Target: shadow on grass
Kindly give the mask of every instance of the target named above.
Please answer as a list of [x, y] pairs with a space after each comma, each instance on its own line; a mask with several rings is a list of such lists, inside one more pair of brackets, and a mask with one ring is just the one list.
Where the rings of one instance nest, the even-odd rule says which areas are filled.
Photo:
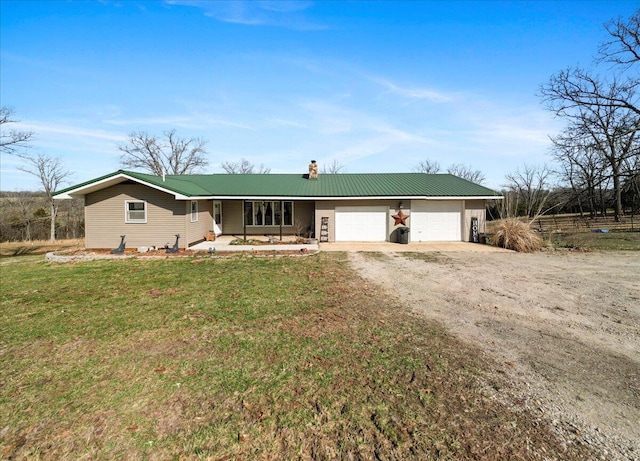
[[24, 256], [43, 255], [49, 252], [72, 248], [79, 248], [83, 247], [83, 243], [82, 239], [62, 239], [64, 240], [48, 241], [38, 241], [4, 242], [0, 243], [0, 258]]
[[[39, 251], [43, 247], [39, 246], [28, 247], [26, 246], [20, 246], [16, 248], [13, 251], [9, 256], [19, 256], [26, 255], [41, 254], [44, 253]], [[7, 255], [0, 254], [0, 256], [5, 256]]]

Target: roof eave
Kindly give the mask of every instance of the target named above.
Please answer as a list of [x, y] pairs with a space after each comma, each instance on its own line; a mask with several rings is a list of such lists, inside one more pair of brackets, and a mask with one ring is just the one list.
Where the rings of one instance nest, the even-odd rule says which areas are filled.
[[328, 201], [359, 200], [476, 200], [503, 199], [503, 196], [422, 196], [400, 195], [374, 196], [276, 196], [254, 195], [215, 195], [213, 196], [197, 196], [189, 197], [190, 200], [277, 200], [300, 201], [305, 200]]
[[113, 175], [81, 186], [74, 189], [67, 190], [61, 194], [53, 195], [53, 198], [60, 200], [65, 199], [80, 198], [89, 193], [95, 192], [120, 183], [126, 180], [130, 180], [174, 196], [178, 200], [188, 200], [193, 198], [170, 189], [161, 187], [157, 185], [140, 179], [124, 173], [117, 173]]

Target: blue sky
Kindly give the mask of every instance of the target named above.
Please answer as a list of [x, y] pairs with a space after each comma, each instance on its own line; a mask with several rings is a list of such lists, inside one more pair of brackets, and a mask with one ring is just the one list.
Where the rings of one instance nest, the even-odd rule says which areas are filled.
[[[506, 174], [525, 164], [549, 163], [549, 137], [563, 126], [544, 107], [536, 93], [552, 74], [573, 64], [590, 65], [599, 43], [607, 38], [602, 25], [615, 17], [628, 17], [639, 6], [636, 1], [430, 2], [341, 2], [281, 1], [222, 2], [181, 0], [151, 1], [0, 1], [0, 104], [13, 107], [20, 122], [12, 127], [36, 132], [31, 151], [60, 157], [65, 167], [73, 172], [70, 183], [78, 183], [119, 169], [118, 147], [133, 130], [159, 134], [175, 128], [179, 136], [206, 138], [210, 164], [205, 172], [222, 173], [220, 163], [244, 158], [271, 168], [273, 173], [304, 173], [310, 159], [316, 159], [321, 167], [337, 159], [347, 172], [408, 172], [427, 157], [442, 164], [464, 163], [484, 172], [489, 187], [500, 188]], [[38, 182], [18, 170], [19, 160], [3, 154], [0, 165], [0, 190], [37, 190]]]

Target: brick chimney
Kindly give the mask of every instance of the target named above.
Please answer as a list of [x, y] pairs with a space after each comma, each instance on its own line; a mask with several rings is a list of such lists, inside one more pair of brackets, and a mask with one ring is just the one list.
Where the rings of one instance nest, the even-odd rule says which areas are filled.
[[318, 168], [317, 164], [315, 160], [311, 160], [311, 162], [309, 165], [309, 176], [308, 174], [309, 179], [317, 179], [318, 175]]

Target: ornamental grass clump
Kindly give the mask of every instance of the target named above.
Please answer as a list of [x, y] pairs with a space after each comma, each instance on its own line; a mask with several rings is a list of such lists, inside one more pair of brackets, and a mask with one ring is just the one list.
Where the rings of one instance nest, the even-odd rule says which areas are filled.
[[513, 218], [509, 218], [504, 220], [498, 224], [495, 230], [494, 239], [496, 245], [506, 249], [528, 253], [538, 251], [542, 248], [543, 244], [542, 239], [531, 230], [528, 224]]

